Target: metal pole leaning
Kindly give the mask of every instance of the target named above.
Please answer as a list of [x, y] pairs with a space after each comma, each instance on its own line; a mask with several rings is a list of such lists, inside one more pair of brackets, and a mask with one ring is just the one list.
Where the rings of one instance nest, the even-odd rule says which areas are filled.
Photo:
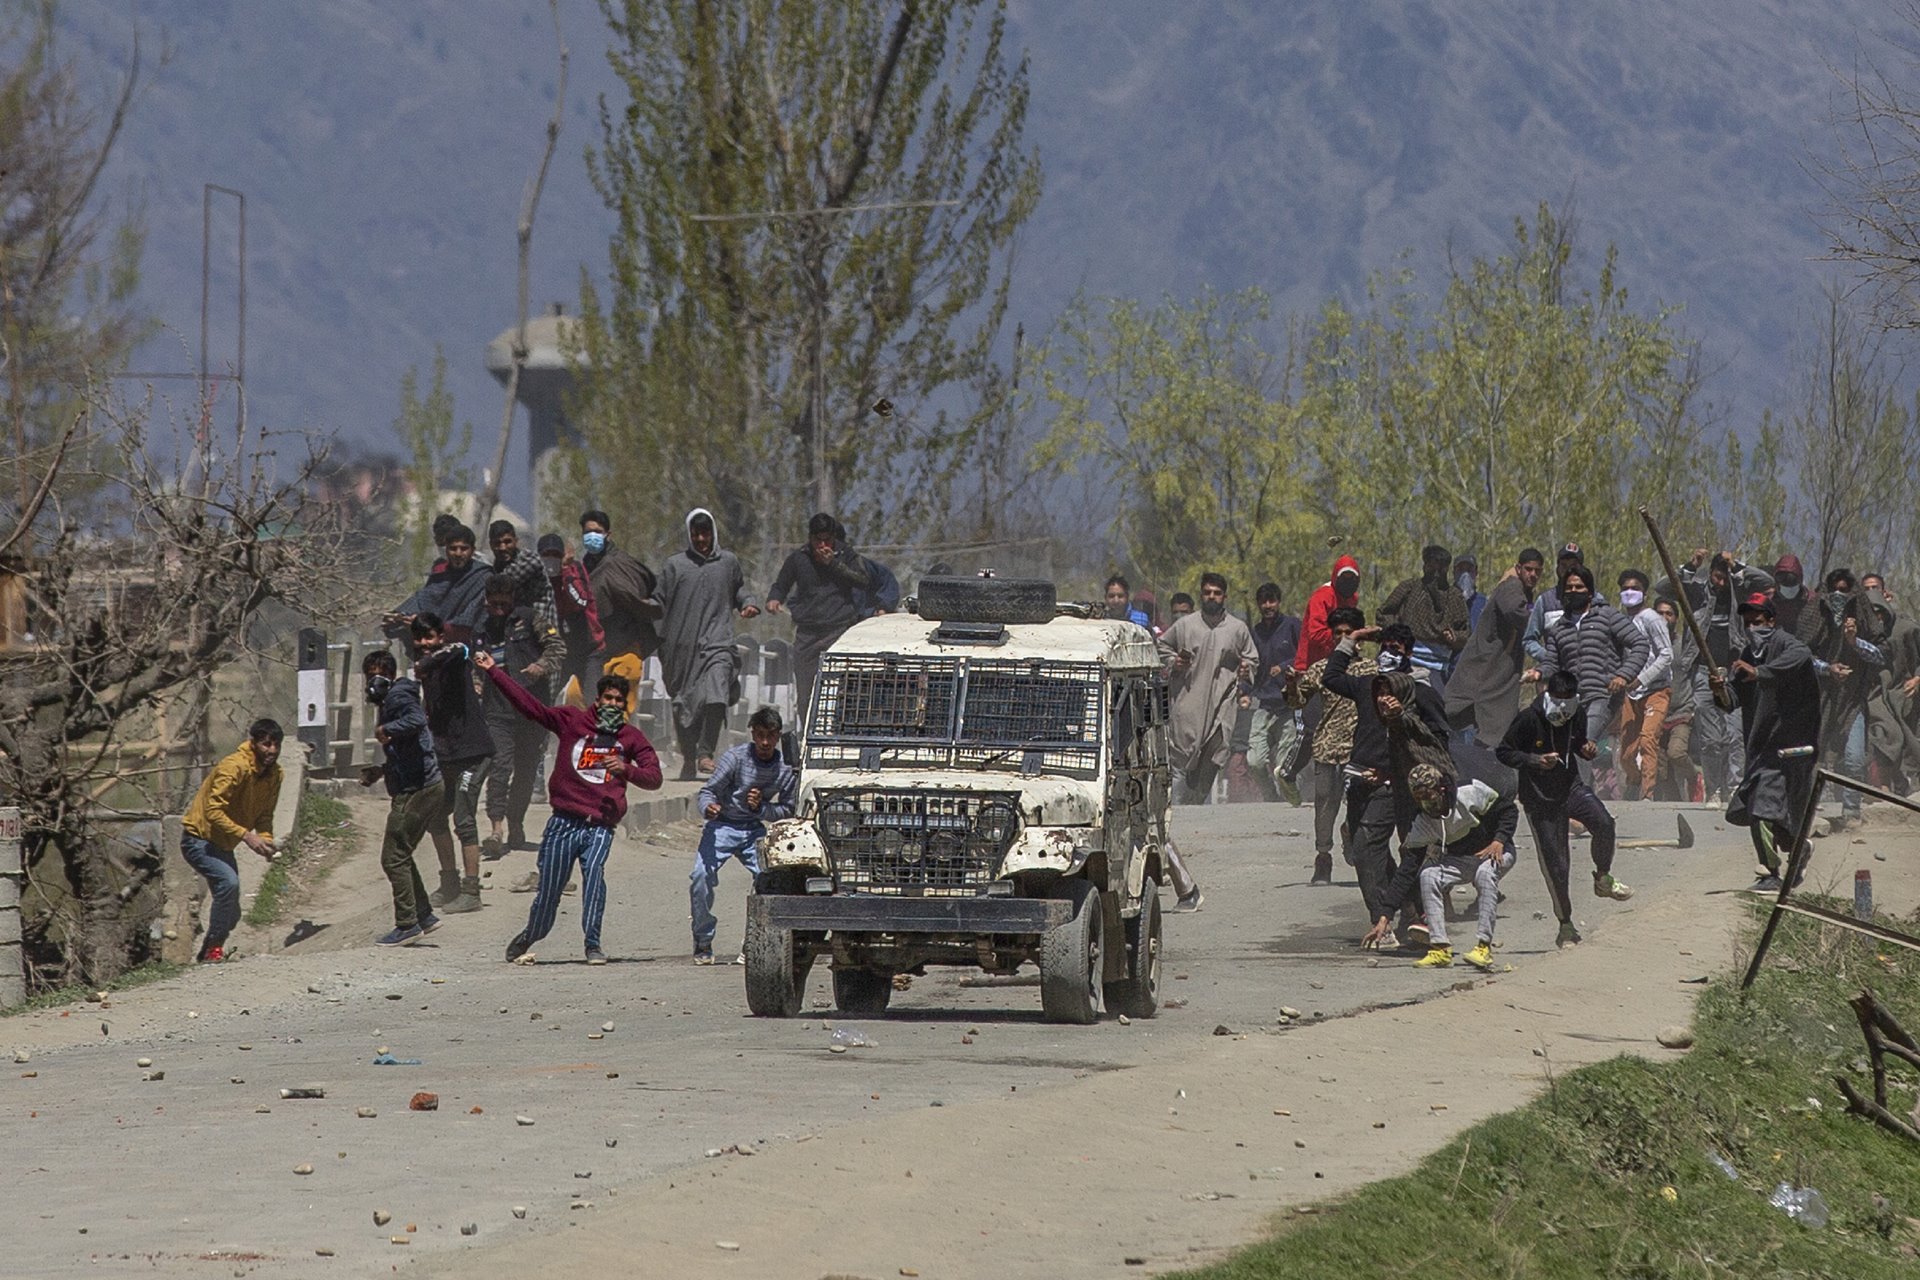
[[1748, 989], [1756, 979], [1782, 917], [1786, 913], [1788, 899], [1810, 853], [1809, 844], [1813, 822], [1826, 783], [1832, 776], [1823, 768], [1816, 768], [1813, 785], [1796, 827], [1794, 843], [1784, 867], [1777, 898], [1741, 983], [1741, 991]]

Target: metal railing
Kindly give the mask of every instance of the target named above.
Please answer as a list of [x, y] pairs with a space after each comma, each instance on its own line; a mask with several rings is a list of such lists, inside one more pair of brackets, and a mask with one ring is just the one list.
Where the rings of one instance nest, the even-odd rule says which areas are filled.
[[1756, 980], [1783, 915], [1790, 912], [1920, 952], [1920, 937], [1819, 907], [1791, 901], [1791, 896], [1812, 855], [1810, 839], [1816, 813], [1828, 782], [1919, 814], [1920, 803], [1820, 767], [1815, 768], [1814, 781], [1795, 828], [1793, 845], [1781, 875], [1781, 886], [1741, 984], [1743, 992]]

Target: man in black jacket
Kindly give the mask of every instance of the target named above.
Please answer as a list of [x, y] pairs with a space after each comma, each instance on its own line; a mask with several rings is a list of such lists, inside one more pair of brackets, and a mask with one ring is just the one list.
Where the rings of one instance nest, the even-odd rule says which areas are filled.
[[865, 560], [846, 545], [839, 521], [825, 512], [814, 514], [809, 523], [808, 544], [789, 553], [767, 593], [766, 608], [770, 614], [790, 613], [796, 630], [792, 652], [798, 716], [804, 720], [810, 709], [810, 696], [823, 651], [864, 615], [854, 593], [873, 589], [873, 575]]
[[[440, 863], [440, 886], [429, 901], [453, 914], [480, 910], [478, 813], [495, 747], [467, 644], [447, 641], [440, 618], [427, 612], [415, 617], [410, 627], [416, 653], [415, 674], [421, 683], [427, 718], [445, 787], [441, 813], [430, 831]], [[462, 857], [457, 867], [454, 855], [454, 836], [458, 837]]]
[[[1328, 694], [1349, 699], [1356, 708], [1353, 748], [1347, 767], [1347, 820], [1353, 860], [1370, 926], [1407, 906], [1413, 876], [1404, 877], [1398, 890], [1391, 844], [1396, 834], [1403, 836], [1413, 821], [1414, 805], [1404, 777], [1394, 777], [1387, 732], [1373, 694], [1375, 676], [1358, 677], [1348, 673], [1362, 641], [1376, 641], [1381, 645], [1377, 661], [1381, 673], [1404, 672], [1410, 665], [1414, 640], [1410, 629], [1402, 623], [1391, 628], [1363, 628], [1340, 641], [1327, 659], [1320, 686]], [[1412, 711], [1444, 740], [1448, 728], [1441, 698], [1415, 675]], [[1420, 945], [1427, 941], [1423, 924], [1410, 918], [1407, 933]]]
[[1747, 638], [1730, 665], [1729, 674], [1740, 707], [1745, 743], [1745, 769], [1727, 809], [1728, 822], [1749, 828], [1762, 873], [1753, 888], [1762, 892], [1778, 892], [1783, 872], [1780, 850], [1792, 850], [1796, 827], [1811, 791], [1821, 722], [1821, 696], [1812, 653], [1802, 642], [1777, 628], [1774, 604], [1765, 592], [1750, 593], [1738, 610]]
[[1518, 772], [1518, 797], [1527, 817], [1559, 926], [1555, 946], [1562, 947], [1582, 941], [1572, 919], [1570, 895], [1570, 819], [1580, 821], [1590, 834], [1594, 895], [1623, 902], [1632, 896], [1632, 889], [1611, 875], [1616, 839], [1616, 822], [1599, 798], [1579, 776], [1574, 760], [1592, 760], [1598, 749], [1588, 736], [1586, 719], [1580, 712], [1577, 677], [1566, 669], [1550, 676], [1542, 696], [1517, 716], [1495, 750], [1500, 762]]
[[364, 787], [383, 780], [390, 799], [381, 852], [381, 866], [390, 884], [394, 906], [395, 929], [375, 941], [378, 946], [407, 946], [439, 927], [413, 854], [419, 842], [442, 811], [443, 786], [431, 732], [421, 701], [419, 684], [411, 678], [397, 678], [397, 664], [391, 651], [379, 650], [366, 654], [362, 666], [365, 697], [376, 709], [375, 740], [383, 747], [384, 765], [363, 767], [360, 780]]
[[[482, 847], [484, 855], [497, 858], [508, 847], [528, 847], [524, 825], [545, 743], [544, 728], [519, 715], [491, 683], [486, 684], [482, 700], [494, 750], [493, 762], [486, 773], [485, 804], [492, 831]], [[542, 623], [530, 606], [516, 603], [515, 586], [498, 574], [487, 584], [486, 617], [473, 643], [488, 652], [507, 675], [543, 702], [550, 702], [553, 678], [566, 657], [556, 626]]]

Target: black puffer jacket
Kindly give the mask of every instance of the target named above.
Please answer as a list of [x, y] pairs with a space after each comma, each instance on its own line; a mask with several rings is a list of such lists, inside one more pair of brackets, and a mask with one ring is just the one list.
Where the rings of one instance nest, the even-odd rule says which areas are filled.
[[1544, 638], [1546, 657], [1539, 667], [1542, 680], [1561, 670], [1571, 671], [1578, 679], [1578, 695], [1583, 703], [1608, 696], [1607, 684], [1616, 676], [1632, 682], [1648, 660], [1650, 648], [1646, 634], [1626, 615], [1597, 599], [1582, 613], [1565, 613]]

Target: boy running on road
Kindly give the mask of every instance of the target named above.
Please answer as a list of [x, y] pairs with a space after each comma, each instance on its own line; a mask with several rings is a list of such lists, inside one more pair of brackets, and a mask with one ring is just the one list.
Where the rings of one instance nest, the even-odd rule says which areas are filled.
[[538, 856], [539, 883], [527, 926], [506, 946], [506, 960], [531, 963], [531, 947], [551, 932], [561, 895], [576, 862], [581, 866], [584, 952], [588, 965], [606, 964], [600, 936], [606, 901], [604, 871], [614, 832], [626, 812], [625, 785], [630, 781], [644, 790], [658, 790], [663, 777], [654, 749], [638, 728], [626, 723], [630, 684], [624, 676], [604, 675], [599, 679], [593, 710], [546, 705], [510, 677], [484, 649], [474, 653], [473, 661], [518, 713], [544, 726], [558, 737], [559, 747], [548, 784], [552, 814], [543, 833]]
[[783, 760], [780, 750], [782, 719], [773, 707], [760, 707], [749, 720], [752, 743], [736, 744], [721, 755], [698, 800], [705, 824], [690, 876], [690, 901], [695, 965], [713, 964], [712, 943], [718, 926], [712, 906], [721, 869], [729, 858], [737, 859], [751, 875], [758, 875], [757, 844], [765, 835], [765, 823], [793, 816], [797, 772]]

